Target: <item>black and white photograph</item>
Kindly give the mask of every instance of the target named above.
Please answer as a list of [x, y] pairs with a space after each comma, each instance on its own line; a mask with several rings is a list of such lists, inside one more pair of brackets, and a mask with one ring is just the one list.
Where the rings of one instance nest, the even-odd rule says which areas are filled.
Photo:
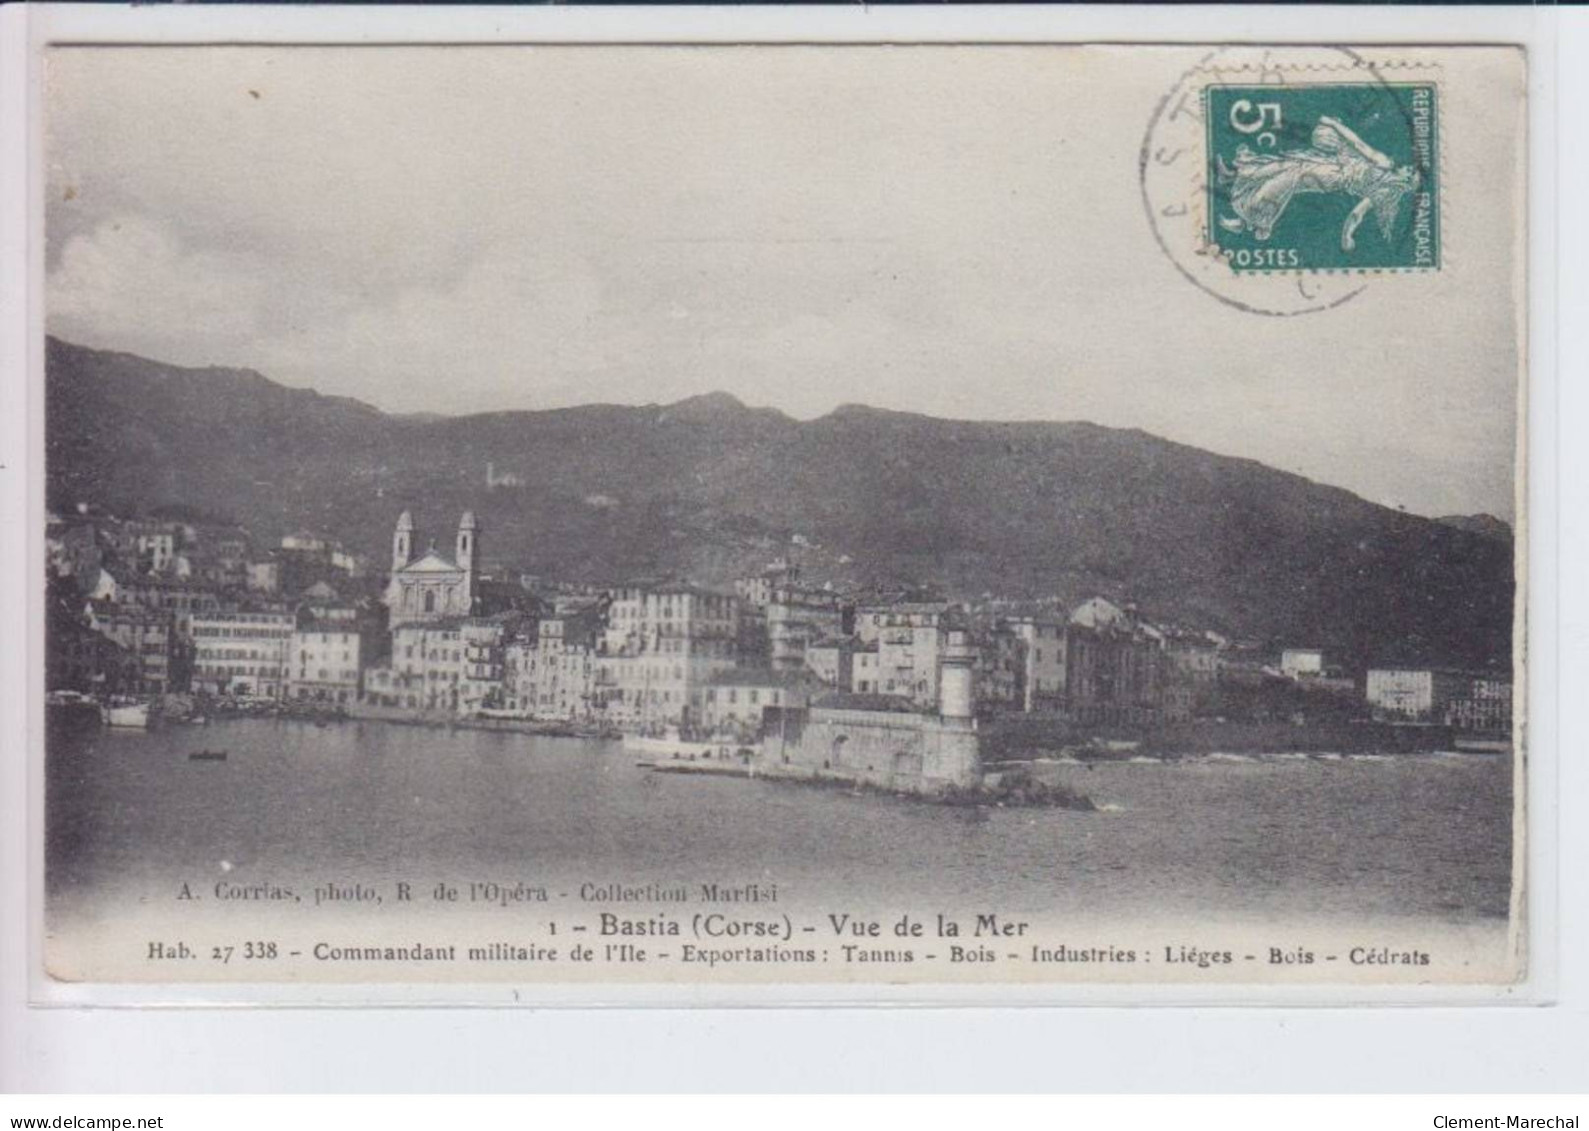
[[1507, 988], [1527, 978], [1526, 291], [1525, 52], [1510, 46], [1268, 47], [939, 44], [54, 45], [44, 54], [42, 403], [33, 756], [43, 779], [42, 994], [82, 987], [349, 987], [359, 1001], [431, 986], [496, 1002], [637, 986], [766, 1002], [951, 987], [1009, 996], [1098, 987]]

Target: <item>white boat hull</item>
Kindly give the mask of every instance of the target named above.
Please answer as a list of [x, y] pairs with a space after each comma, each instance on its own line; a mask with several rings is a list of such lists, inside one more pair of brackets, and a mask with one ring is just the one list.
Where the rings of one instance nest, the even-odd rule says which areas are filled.
[[124, 706], [114, 706], [105, 708], [105, 721], [108, 726], [116, 728], [147, 729], [149, 725], [149, 704], [137, 704]]

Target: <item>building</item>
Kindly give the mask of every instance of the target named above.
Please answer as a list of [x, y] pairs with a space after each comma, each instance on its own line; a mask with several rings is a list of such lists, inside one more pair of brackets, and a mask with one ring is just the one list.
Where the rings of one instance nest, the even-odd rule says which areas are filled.
[[366, 557], [346, 550], [339, 546], [333, 546], [330, 555], [330, 563], [333, 569], [352, 578], [361, 578], [367, 575], [369, 568], [369, 563]]
[[214, 611], [195, 615], [191, 622], [194, 652], [192, 682], [194, 690], [219, 694], [281, 699], [286, 697], [293, 635], [297, 625], [295, 615], [281, 608], [233, 611]]
[[875, 640], [869, 643], [858, 643], [854, 646], [851, 657], [851, 673], [849, 685], [839, 689], [861, 694], [879, 694], [880, 679], [879, 670], [879, 645]]
[[246, 585], [249, 590], [260, 593], [273, 594], [280, 592], [282, 578], [280, 561], [273, 557], [266, 557], [248, 563], [246, 569]]
[[1383, 721], [1445, 725], [1467, 730], [1509, 732], [1512, 724], [1510, 680], [1490, 675], [1436, 668], [1369, 669], [1365, 681], [1365, 696], [1374, 718]]
[[941, 659], [940, 698], [935, 710], [923, 709], [903, 697], [833, 692], [814, 700], [809, 708], [785, 708], [767, 714], [759, 759], [769, 774], [853, 781], [904, 792], [934, 794], [975, 787], [981, 780], [980, 750], [974, 708], [976, 697], [975, 654], [963, 632], [948, 634]]
[[46, 600], [45, 672], [47, 689], [112, 694], [136, 690], [142, 681], [142, 664], [140, 658], [90, 626], [75, 592], [68, 582], [61, 584], [51, 581]]
[[298, 603], [300, 610], [316, 620], [350, 623], [359, 620], [359, 606], [343, 598], [336, 589], [324, 581], [318, 581], [299, 596]]
[[414, 555], [414, 524], [410, 512], [403, 511], [394, 530], [391, 573], [384, 599], [389, 612], [389, 624], [394, 628], [404, 624], [435, 623], [472, 615], [476, 612], [481, 528], [473, 512], [466, 511], [461, 518], [455, 540], [455, 557], [450, 559], [437, 551], [433, 541], [423, 554]]
[[739, 619], [737, 597], [682, 583], [622, 587], [610, 595], [600, 657], [596, 667], [597, 696], [609, 721], [626, 729], [648, 732], [675, 727], [699, 725], [695, 694], [711, 676], [736, 665]]
[[649, 652], [685, 653], [733, 658], [737, 639], [739, 610], [737, 598], [684, 583], [668, 582], [620, 587], [610, 592], [604, 634], [604, 650], [611, 655], [637, 655]]
[[701, 735], [737, 738], [746, 742], [755, 742], [762, 733], [766, 712], [789, 708], [802, 708], [809, 705], [812, 695], [827, 690], [808, 673], [793, 673], [762, 669], [730, 669], [710, 677], [698, 691], [694, 704], [699, 722], [698, 731]]
[[602, 705], [597, 684], [598, 654], [605, 617], [605, 603], [594, 603], [540, 620], [534, 638], [510, 643], [505, 650], [505, 709], [527, 717], [584, 722], [596, 718]]
[[1469, 684], [1466, 694], [1452, 701], [1447, 712], [1447, 719], [1450, 725], [1458, 729], [1503, 734], [1509, 734], [1512, 729], [1512, 687], [1511, 680], [1484, 676], [1474, 676]]
[[1057, 621], [1028, 617], [1012, 617], [1002, 623], [1000, 635], [1006, 635], [1015, 642], [1012, 651], [1015, 703], [1022, 712], [1057, 711], [1064, 707], [1067, 695], [1067, 626]]
[[1287, 648], [1282, 651], [1280, 665], [1282, 674], [1291, 679], [1296, 680], [1315, 678], [1324, 676], [1326, 670], [1323, 650], [1312, 648]]
[[394, 628], [389, 678], [376, 678], [369, 687], [376, 695], [394, 697], [398, 702], [388, 704], [413, 709], [454, 712], [459, 711], [466, 672], [465, 652], [461, 617], [447, 620], [407, 623]]
[[857, 644], [851, 637], [833, 636], [811, 642], [805, 647], [805, 668], [822, 683], [836, 690], [851, 691], [854, 674], [854, 660]]
[[97, 524], [77, 518], [56, 519], [48, 523], [46, 533], [46, 547], [50, 572], [57, 576], [72, 576], [91, 579], [106, 562], [112, 549], [110, 540], [104, 536]]
[[176, 633], [183, 639], [192, 639], [192, 618], [219, 611], [224, 603], [216, 592], [208, 588], [167, 577], [151, 576], [132, 576], [114, 584], [115, 599], [120, 602], [136, 604], [142, 607], [169, 613]]
[[1132, 609], [1123, 609], [1097, 596], [1075, 609], [1065, 630], [1065, 710], [1074, 721], [1089, 725], [1145, 724], [1160, 721], [1164, 715], [1167, 664], [1164, 657], [1163, 633], [1148, 630]]
[[87, 624], [98, 634], [113, 643], [137, 661], [136, 674], [127, 690], [145, 694], [163, 694], [173, 689], [173, 662], [177, 643], [170, 613], [131, 604], [89, 601], [86, 612]]
[[475, 617], [466, 619], [459, 625], [459, 637], [463, 647], [463, 672], [459, 684], [456, 708], [461, 714], [474, 714], [485, 708], [499, 709], [503, 703], [505, 668], [505, 647], [512, 633], [510, 623], [517, 620], [511, 617]]
[[877, 606], [864, 606], [856, 613], [856, 634], [862, 643], [876, 643], [878, 650], [876, 687], [867, 689], [877, 693], [906, 698], [920, 706], [931, 706], [938, 701], [938, 682], [941, 652], [949, 627], [950, 605], [939, 602], [910, 602]]
[[1211, 633], [1172, 628], [1166, 630], [1162, 647], [1170, 669], [1181, 681], [1194, 685], [1204, 685], [1214, 682], [1219, 676], [1223, 639]]
[[1132, 612], [1117, 605], [1103, 597], [1095, 596], [1077, 606], [1070, 614], [1069, 623], [1091, 629], [1109, 628], [1114, 629], [1132, 628], [1135, 618]]
[[287, 697], [291, 699], [346, 704], [359, 700], [363, 637], [355, 627], [344, 621], [324, 621], [304, 620], [291, 635], [288, 653], [288, 678]]
[[177, 523], [153, 520], [132, 520], [123, 524], [120, 533], [121, 551], [135, 562], [138, 569], [144, 572], [162, 572], [171, 566], [178, 550], [182, 544], [182, 527]]
[[485, 485], [487, 490], [522, 487], [524, 483], [523, 479], [520, 475], [510, 472], [497, 472], [493, 462], [488, 461], [485, 470]]
[[737, 579], [734, 584], [735, 590], [745, 614], [763, 614], [776, 589], [797, 585], [800, 571], [783, 558], [770, 563], [759, 575]]
[[280, 540], [280, 548], [283, 550], [318, 555], [326, 554], [329, 550], [329, 543], [324, 539], [308, 531], [297, 531], [284, 536]]
[[762, 613], [766, 623], [768, 658], [773, 669], [797, 672], [806, 666], [806, 650], [814, 641], [846, 633], [845, 608], [840, 598], [832, 593], [789, 584], [777, 586], [772, 589]]

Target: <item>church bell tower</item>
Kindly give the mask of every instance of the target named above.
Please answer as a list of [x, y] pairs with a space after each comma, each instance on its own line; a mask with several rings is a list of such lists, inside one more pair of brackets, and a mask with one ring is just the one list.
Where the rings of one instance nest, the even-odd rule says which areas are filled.
[[406, 510], [400, 514], [393, 537], [392, 568], [394, 572], [406, 566], [411, 558], [413, 531], [413, 520], [410, 512]]

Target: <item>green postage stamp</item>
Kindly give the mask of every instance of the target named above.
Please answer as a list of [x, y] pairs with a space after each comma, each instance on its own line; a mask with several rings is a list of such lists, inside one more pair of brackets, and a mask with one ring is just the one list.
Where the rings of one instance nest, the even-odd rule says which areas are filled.
[[1433, 84], [1342, 83], [1295, 85], [1214, 85], [1204, 89], [1208, 144], [1208, 239], [1236, 272], [1433, 270], [1440, 268], [1439, 183], [1437, 91]]

